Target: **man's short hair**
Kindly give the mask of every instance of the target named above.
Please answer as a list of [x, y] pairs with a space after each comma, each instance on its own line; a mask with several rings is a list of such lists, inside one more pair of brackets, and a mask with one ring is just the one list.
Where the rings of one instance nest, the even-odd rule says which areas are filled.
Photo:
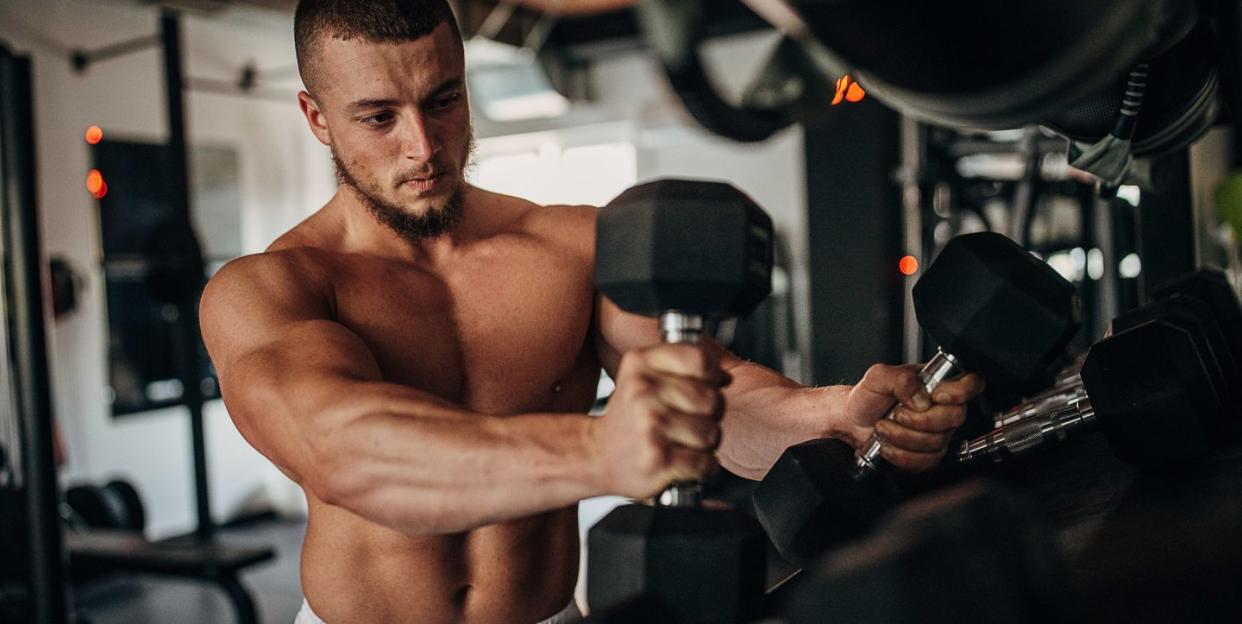
[[294, 21], [294, 34], [296, 55], [300, 75], [307, 90], [314, 95], [318, 75], [316, 63], [324, 42], [330, 37], [343, 40], [359, 38], [368, 42], [403, 42], [417, 39], [429, 34], [442, 23], [448, 23], [459, 41], [461, 36], [451, 8], [446, 0], [301, 0], [296, 9]]

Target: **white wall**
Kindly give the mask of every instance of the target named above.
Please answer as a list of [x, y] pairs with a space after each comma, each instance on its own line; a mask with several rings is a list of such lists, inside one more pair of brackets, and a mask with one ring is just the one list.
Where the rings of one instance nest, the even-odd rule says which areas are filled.
[[[106, 313], [98, 236], [97, 204], [83, 188], [90, 155], [82, 133], [89, 124], [99, 124], [107, 135], [158, 141], [167, 137], [160, 53], [155, 48], [94, 65], [82, 76], [75, 73], [67, 59], [70, 48], [93, 48], [158, 32], [157, 10], [124, 3], [81, 2], [76, 0], [6, 0], [0, 4], [0, 37], [17, 51], [31, 55], [33, 63], [40, 204], [47, 253], [62, 255], [88, 274], [80, 310], [56, 324], [53, 339], [54, 403], [69, 453], [64, 480], [124, 478], [134, 481], [148, 503], [151, 535], [188, 531], [193, 525], [193, 494], [188, 419], [183, 409], [170, 409], [113, 419], [107, 401]], [[272, 87], [289, 95], [285, 103], [196, 92], [186, 95], [189, 141], [235, 147], [241, 160], [242, 244], [247, 252], [257, 251], [328, 198], [336, 186], [325, 150], [307, 133], [296, 105], [296, 80]], [[227, 15], [208, 19], [190, 16], [183, 23], [186, 77], [233, 81], [244, 63], [252, 60], [261, 68], [287, 67], [294, 62], [291, 19], [264, 12], [233, 10]], [[229, 517], [258, 493], [296, 507], [300, 501], [287, 480], [241, 440], [219, 401], [207, 404], [206, 423], [213, 509], [219, 520]]]

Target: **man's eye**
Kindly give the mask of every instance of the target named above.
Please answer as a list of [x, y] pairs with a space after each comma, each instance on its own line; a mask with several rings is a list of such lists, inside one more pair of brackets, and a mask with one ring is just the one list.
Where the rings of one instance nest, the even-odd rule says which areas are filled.
[[433, 100], [430, 107], [434, 110], [441, 110], [449, 108], [460, 99], [460, 92], [456, 92], [449, 95]]
[[362, 119], [361, 122], [366, 125], [375, 126], [383, 125], [392, 119], [392, 113], [380, 113], [378, 114], [369, 116]]

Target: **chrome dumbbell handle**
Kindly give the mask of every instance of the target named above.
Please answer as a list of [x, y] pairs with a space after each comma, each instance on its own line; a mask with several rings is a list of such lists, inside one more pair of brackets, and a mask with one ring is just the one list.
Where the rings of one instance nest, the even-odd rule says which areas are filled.
[[1026, 398], [1018, 404], [1002, 412], [998, 412], [993, 415], [993, 427], [997, 428], [1010, 425], [1033, 415], [1045, 413], [1050, 405], [1064, 405], [1075, 399], [1086, 396], [1080, 375], [1082, 363], [1085, 359], [1085, 354], [1081, 354], [1057, 374], [1052, 385], [1036, 394]]
[[[675, 311], [669, 311], [661, 314], [659, 318], [662, 336], [665, 343], [698, 343], [704, 330], [704, 319], [701, 315], [686, 314]], [[655, 502], [658, 506], [671, 507], [696, 507], [700, 505], [702, 488], [701, 483], [694, 481], [674, 482], [656, 497]]]
[[994, 430], [973, 440], [962, 443], [957, 458], [959, 463], [969, 463], [989, 456], [994, 462], [1001, 462], [1012, 456], [1022, 454], [1041, 446], [1062, 441], [1074, 430], [1094, 426], [1095, 412], [1088, 397], [1084, 396], [1068, 402], [1058, 409], [1031, 416]]

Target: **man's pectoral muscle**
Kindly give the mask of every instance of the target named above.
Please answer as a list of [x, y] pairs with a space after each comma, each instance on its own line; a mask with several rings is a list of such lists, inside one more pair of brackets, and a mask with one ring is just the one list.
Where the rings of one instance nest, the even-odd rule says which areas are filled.
[[[472, 412], [416, 388], [385, 382], [369, 348], [347, 327], [326, 318], [326, 306], [310, 291], [297, 285], [291, 274], [278, 291], [255, 289], [255, 282], [275, 283], [282, 280], [250, 278], [263, 260], [249, 257], [222, 269], [203, 296], [203, 334], [217, 366], [228, 410], [245, 438], [319, 500], [345, 508], [371, 521], [410, 535], [452, 533], [570, 505], [603, 491], [593, 482], [587, 434], [588, 416], [549, 413], [496, 416]], [[278, 258], [268, 263], [268, 271], [282, 269]]]
[[201, 312], [204, 339], [216, 365], [228, 411], [245, 439], [305, 489], [310, 510], [302, 563], [303, 588], [317, 613], [329, 621], [456, 618], [504, 622], [559, 611], [570, 598], [577, 565], [576, 501], [604, 492], [597, 480], [587, 434], [591, 420], [582, 413], [483, 414], [416, 388], [386, 381], [371, 348], [348, 327], [333, 320], [332, 295], [317, 291], [306, 262], [280, 253], [240, 259], [220, 270], [204, 294]]

